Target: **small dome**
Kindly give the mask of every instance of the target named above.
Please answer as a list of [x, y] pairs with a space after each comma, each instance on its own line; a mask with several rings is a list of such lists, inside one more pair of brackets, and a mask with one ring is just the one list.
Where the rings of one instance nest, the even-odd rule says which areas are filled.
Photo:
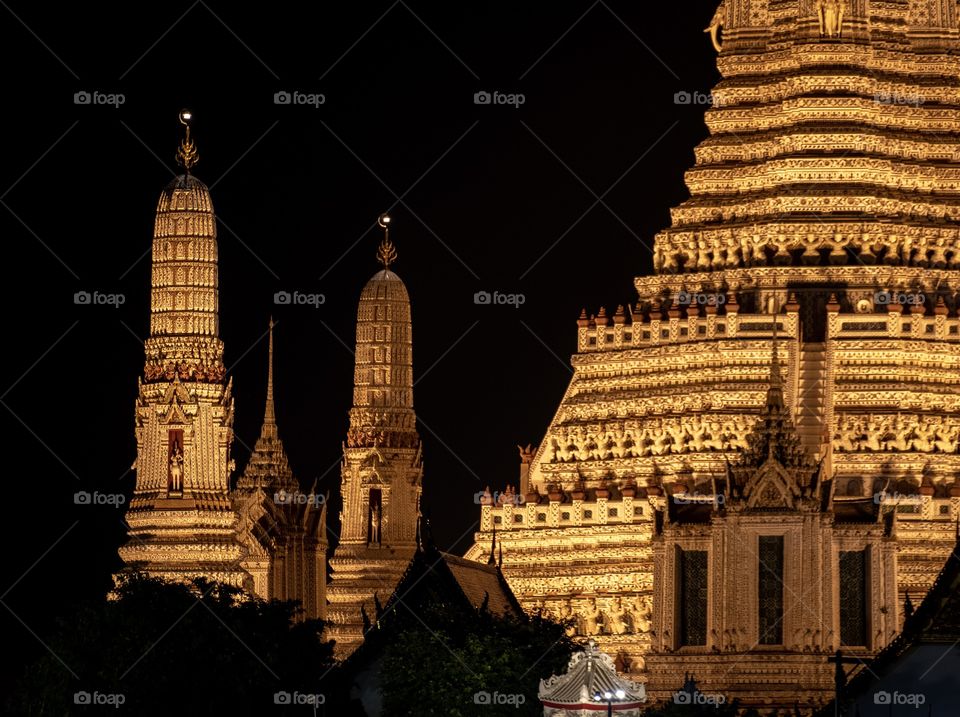
[[184, 211], [213, 212], [212, 200], [207, 186], [194, 176], [187, 174], [182, 174], [175, 177], [163, 190], [158, 203], [157, 212], [178, 211]]

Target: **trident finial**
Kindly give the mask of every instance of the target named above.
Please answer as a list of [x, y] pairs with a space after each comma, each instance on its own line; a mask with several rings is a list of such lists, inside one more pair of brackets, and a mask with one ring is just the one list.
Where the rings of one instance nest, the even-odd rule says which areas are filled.
[[378, 219], [378, 225], [384, 229], [384, 237], [379, 246], [377, 255], [378, 259], [383, 265], [384, 269], [388, 269], [391, 263], [395, 261], [397, 257], [397, 253], [395, 247], [389, 238], [389, 226], [392, 218], [385, 212]]
[[191, 169], [199, 160], [199, 155], [195, 145], [191, 137], [191, 131], [190, 124], [192, 120], [192, 112], [184, 108], [179, 114], [179, 121], [185, 126], [185, 137], [181, 142], [176, 154], [176, 158], [178, 163], [183, 166], [188, 175]]

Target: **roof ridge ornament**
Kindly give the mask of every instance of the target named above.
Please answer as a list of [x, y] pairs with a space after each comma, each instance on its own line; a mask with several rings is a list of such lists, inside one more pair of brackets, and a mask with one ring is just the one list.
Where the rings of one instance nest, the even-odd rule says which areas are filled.
[[384, 236], [378, 248], [377, 257], [383, 266], [384, 270], [388, 270], [391, 263], [395, 262], [397, 258], [396, 248], [389, 238], [389, 226], [392, 218], [386, 213], [382, 213], [377, 221], [378, 225], [384, 229]]
[[185, 135], [176, 153], [176, 159], [179, 164], [184, 167], [186, 174], [189, 174], [191, 169], [199, 160], [199, 154], [191, 137], [191, 129], [190, 124], [193, 118], [191, 110], [186, 109], [182, 109], [178, 115], [180, 123], [185, 126]]

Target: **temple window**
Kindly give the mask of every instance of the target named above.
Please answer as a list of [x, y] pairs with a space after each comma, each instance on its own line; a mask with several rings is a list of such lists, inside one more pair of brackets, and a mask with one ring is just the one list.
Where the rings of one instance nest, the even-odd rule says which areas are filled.
[[706, 645], [707, 623], [707, 551], [693, 550], [683, 550], [678, 547], [679, 620], [679, 630], [680, 646], [695, 646]]
[[759, 536], [758, 557], [758, 593], [759, 645], [782, 645], [784, 540], [783, 536]]
[[867, 608], [866, 599], [868, 587], [867, 582], [867, 554], [865, 549], [858, 551], [842, 551], [839, 555], [839, 615], [841, 644], [847, 646], [867, 646]]

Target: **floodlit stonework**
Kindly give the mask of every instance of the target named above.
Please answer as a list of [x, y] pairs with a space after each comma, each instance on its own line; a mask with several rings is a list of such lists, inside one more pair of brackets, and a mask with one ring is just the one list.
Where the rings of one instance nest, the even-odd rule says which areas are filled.
[[[522, 452], [518, 488], [491, 494], [481, 509], [481, 529], [467, 557], [483, 560], [494, 527], [503, 544], [503, 571], [524, 608], [576, 619], [576, 633], [591, 636], [658, 700], [681, 686], [680, 673], [692, 671], [704, 690], [734, 690], [738, 670], [765, 670], [741, 696], [761, 704], [785, 703], [784, 683], [806, 685], [808, 705], [819, 703], [830, 687], [826, 653], [841, 646], [839, 554], [868, 551], [869, 580], [882, 580], [867, 591], [865, 643], [849, 650], [869, 657], [899, 630], [904, 594], [925, 594], [951, 551], [960, 507], [960, 320], [957, 316], [960, 257], [960, 93], [952, 79], [960, 73], [957, 4], [938, 0], [905, 3], [724, 0], [707, 29], [718, 50], [719, 81], [705, 119], [711, 135], [695, 149], [695, 165], [685, 175], [690, 198], [672, 210], [672, 223], [654, 239], [652, 275], [636, 278], [637, 303], [583, 314], [578, 321], [574, 376], [538, 448]], [[728, 496], [767, 402], [774, 362], [796, 449], [810, 469], [777, 485], [796, 500], [720, 510], [717, 499]], [[804, 556], [781, 564], [784, 601], [813, 615], [785, 617], [779, 644], [759, 645], [759, 535], [781, 536]], [[704, 645], [677, 644], [679, 574], [674, 551], [685, 546], [706, 552], [708, 618]], [[690, 523], [677, 514], [678, 500], [704, 501], [708, 514]], [[739, 570], [754, 580], [729, 587]], [[815, 597], [803, 597], [812, 580], [822, 588]]]
[[358, 310], [355, 361], [354, 397], [341, 472], [342, 511], [340, 541], [330, 562], [333, 573], [328, 590], [330, 626], [327, 633], [336, 641], [337, 655], [345, 658], [362, 643], [364, 628], [363, 614], [375, 617], [374, 595], [384, 602], [390, 597], [416, 551], [423, 468], [420, 439], [417, 433], [413, 402], [412, 331], [409, 296], [401, 279], [388, 267], [397, 255], [388, 236], [389, 216], [380, 218], [386, 233], [379, 254], [384, 267], [373, 276], [362, 291]]
[[186, 111], [180, 115], [187, 131], [177, 156], [185, 170], [162, 193], [157, 212], [153, 248], [151, 334], [145, 345], [146, 363], [136, 408], [137, 482], [127, 517], [130, 538], [119, 551], [127, 567], [179, 582], [202, 578], [234, 584], [263, 599], [300, 600], [303, 617], [329, 619], [327, 636], [335, 640], [337, 658], [347, 658], [363, 641], [365, 616], [375, 615], [375, 599], [388, 600], [409, 566], [419, 544], [422, 450], [413, 407], [412, 332], [410, 302], [405, 285], [389, 267], [398, 255], [389, 237], [389, 215], [379, 218], [385, 234], [377, 255], [383, 266], [363, 288], [358, 309], [354, 403], [343, 449], [341, 535], [330, 564], [333, 574], [328, 596], [327, 575], [326, 496], [302, 489], [291, 468], [278, 429], [274, 401], [274, 323], [270, 323], [266, 401], [261, 432], [246, 467], [231, 490], [233, 402], [219, 337], [216, 222], [208, 189], [189, 172], [198, 159]]
[[265, 599], [300, 600], [305, 618], [322, 618], [326, 617], [326, 495], [316, 494], [316, 484], [308, 491], [302, 491], [290, 467], [279, 433], [275, 415], [273, 372], [274, 337], [271, 319], [269, 337], [267, 396], [261, 432], [247, 465], [232, 494], [234, 508], [238, 516], [237, 535], [244, 547], [244, 556], [239, 565], [251, 576], [245, 583], [245, 589]]
[[188, 172], [198, 158], [188, 133], [178, 155], [186, 171], [170, 182], [162, 193], [157, 207], [153, 243], [150, 335], [145, 344], [146, 360], [135, 409], [137, 448], [135, 490], [126, 516], [130, 539], [119, 551], [124, 562], [159, 576], [182, 580], [201, 576], [241, 586], [247, 576], [238, 564], [244, 551], [236, 536], [236, 517], [229, 498], [234, 405], [223, 362], [223, 344], [219, 337], [216, 221], [208, 188]]
[[271, 321], [266, 405], [261, 433], [244, 473], [231, 491], [234, 402], [223, 361], [223, 342], [219, 339], [216, 221], [208, 188], [189, 172], [200, 157], [190, 136], [190, 114], [180, 113], [187, 132], [177, 155], [185, 170], [164, 189], [157, 208], [153, 245], [150, 336], [145, 343], [146, 361], [136, 406], [136, 485], [127, 515], [129, 540], [119, 550], [126, 566], [178, 582], [201, 578], [237, 585], [264, 599], [296, 599], [302, 602], [304, 618], [326, 616], [326, 574], [325, 497], [301, 492], [288, 463], [275, 419], [273, 389], [273, 326]]

